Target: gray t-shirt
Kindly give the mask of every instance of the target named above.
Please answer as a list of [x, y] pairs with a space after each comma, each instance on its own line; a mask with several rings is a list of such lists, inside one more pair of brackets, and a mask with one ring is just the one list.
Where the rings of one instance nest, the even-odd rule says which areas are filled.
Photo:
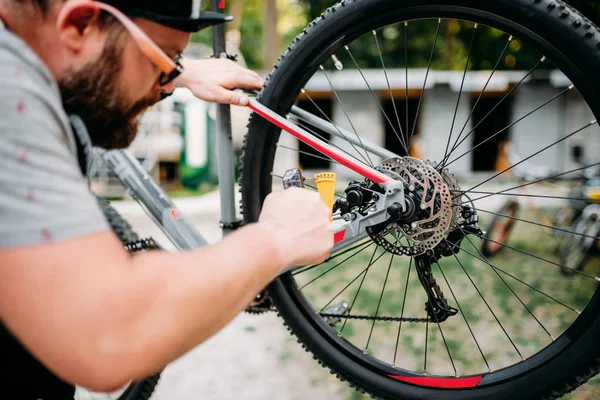
[[75, 140], [68, 118], [63, 109], [57, 83], [47, 68], [26, 43], [4, 28], [0, 21], [0, 248], [34, 245], [63, 240], [110, 229], [87, 185], [79, 167]]

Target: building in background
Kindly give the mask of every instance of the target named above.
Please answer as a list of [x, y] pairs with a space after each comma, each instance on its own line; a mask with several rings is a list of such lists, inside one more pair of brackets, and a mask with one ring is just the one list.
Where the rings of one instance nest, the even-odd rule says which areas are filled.
[[[489, 83], [490, 71], [468, 71], [460, 101], [457, 105], [463, 75], [462, 71], [430, 71], [424, 88], [426, 70], [409, 69], [407, 86], [406, 70], [387, 70], [391, 91], [382, 70], [362, 70], [371, 90], [367, 86], [358, 70], [327, 71], [331, 83], [321, 74], [316, 74], [305, 87], [308, 96], [301, 97], [298, 106], [351, 132], [358, 131], [361, 137], [392, 151], [401, 156], [407, 155], [396, 135], [411, 132], [415, 139], [410, 150], [411, 155], [437, 162], [443, 158], [451, 128], [454, 120], [452, 143], [462, 131], [461, 142], [450, 160], [457, 158], [450, 170], [459, 177], [468, 177], [474, 174], [494, 172], [501, 164], [502, 148], [507, 141], [511, 143], [511, 149], [522, 158], [590, 123], [594, 117], [580, 94], [574, 89], [562, 94], [572, 83], [559, 71], [543, 71], [528, 77], [514, 90], [515, 85], [525, 77], [526, 71], [496, 71]], [[590, 140], [594, 130], [588, 130], [563, 141], [529, 160], [533, 164], [543, 166], [552, 171], [564, 171], [578, 166], [572, 156], [572, 147], [586, 145], [584, 159], [600, 152], [597, 141]], [[298, 165], [309, 171], [335, 171], [341, 177], [351, 177], [346, 167], [308, 155], [316, 152], [289, 135], [283, 133], [279, 144], [299, 151], [278, 151], [275, 169], [280, 171], [291, 165]], [[326, 132], [317, 132], [352, 154], [357, 154], [344, 140], [337, 137], [331, 139]], [[335, 88], [339, 101], [332, 90], [331, 86]], [[371, 155], [375, 163], [380, 162]]]

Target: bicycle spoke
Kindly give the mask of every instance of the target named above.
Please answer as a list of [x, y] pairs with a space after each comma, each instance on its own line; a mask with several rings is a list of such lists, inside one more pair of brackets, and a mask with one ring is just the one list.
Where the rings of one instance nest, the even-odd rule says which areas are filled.
[[[331, 261], [356, 249], [359, 247], [364, 246], [360, 251], [364, 250], [374, 244], [374, 242], [370, 242], [368, 243], [359, 243], [359, 244], [355, 246], [338, 253], [324, 261], [324, 263], [327, 262]], [[323, 265], [323, 263], [319, 264], [317, 264], [309, 266], [305, 269], [297, 270], [292, 273], [293, 276], [303, 273]]]
[[409, 262], [409, 266], [407, 275], [407, 279], [406, 281], [404, 294], [402, 307], [401, 312], [401, 319], [399, 323], [397, 338], [396, 342], [394, 355], [392, 367], [393, 365], [395, 368], [395, 363], [396, 361], [399, 342], [399, 340], [401, 332], [402, 323], [402, 319], [404, 316], [404, 312], [406, 301], [407, 294], [410, 275], [412, 264], [412, 257], [411, 257]]
[[[453, 254], [454, 257], [457, 261], [461, 267], [467, 277], [483, 301], [490, 312], [493, 316], [500, 327], [512, 345], [515, 350], [519, 355], [523, 362], [523, 357], [510, 336], [493, 311], [489, 304], [485, 299], [483, 295], [466, 270], [464, 266], [457, 256]], [[450, 243], [445, 239], [446, 244]]]
[[572, 89], [575, 85], [571, 85], [567, 88], [552, 98], [525, 115], [494, 134], [490, 136], [464, 153], [454, 159], [446, 164], [445, 163], [445, 167], [447, 167], [478, 148], [501, 133], [507, 130], [529, 116], [533, 114]]
[[377, 250], [379, 248], [377, 245], [372, 255], [368, 265], [367, 268], [367, 272], [364, 274], [362, 279], [357, 290], [348, 310], [346, 317], [342, 326], [340, 330], [340, 334], [344, 332], [343, 331], [345, 327], [348, 320], [348, 316], [352, 310], [354, 306], [359, 294], [368, 273], [370, 267], [374, 264], [373, 260]]
[[[399, 116], [398, 112], [392, 91], [391, 86], [385, 65], [380, 45], [378, 40], [376, 31], [373, 31], [373, 34], [379, 55], [389, 92], [390, 97], [394, 110], [400, 132], [399, 136], [395, 129], [393, 129], [400, 143], [406, 151], [406, 154], [409, 154], [409, 149], [407, 144], [404, 139], [404, 133], [401, 125]], [[393, 128], [393, 123], [389, 122], [391, 127]]]
[[[406, 109], [405, 113], [406, 123], [405, 128], [407, 135], [409, 128], [409, 112], [408, 99], [409, 95], [408, 82], [408, 42], [408, 23], [406, 20], [404, 23], [404, 28], [405, 36], [404, 34], [405, 41], [404, 45], [405, 53], [405, 84], [406, 88], [405, 99], [405, 105]], [[410, 147], [410, 137], [408, 144]]]
[[443, 342], [446, 348], [448, 356], [450, 361], [456, 377], [458, 377], [458, 373], [453, 359], [448, 345], [440, 323], [438, 322], [436, 317], [436, 322], [439, 330], [442, 337]]
[[458, 248], [458, 250], [463, 252], [478, 260], [483, 262], [487, 264], [491, 267], [500, 272], [512, 278], [528, 287], [533, 290], [548, 298], [570, 310], [580, 315], [580, 311], [577, 310], [551, 296], [537, 288], [533, 286], [513, 275], [507, 272], [484, 260], [470, 252], [456, 245], [450, 244], [454, 248]]
[[[353, 62], [364, 81], [371, 94], [377, 103], [379, 108], [387, 122], [389, 123], [392, 130], [399, 141], [408, 154], [408, 149], [404, 141], [402, 140], [400, 135], [395, 128], [382, 106], [378, 96], [373, 90], [368, 82], [356, 60], [352, 54], [348, 46], [343, 47], [345, 48]], [[387, 80], [387, 73], [384, 68], [384, 72]], [[391, 94], [391, 88], [388, 80], [388, 85]]]
[[[325, 305], [321, 308], [320, 312], [322, 312], [337, 298], [347, 289], [358, 279], [364, 274], [366, 276], [367, 273], [372, 264], [369, 264], [368, 266], [355, 277], [338, 293]], [[373, 264], [377, 262], [385, 253], [382, 253], [373, 263]]]
[[448, 154], [449, 149], [454, 127], [456, 120], [457, 115], [464, 86], [465, 79], [467, 74], [469, 63], [471, 57], [476, 31], [478, 25], [476, 23], [473, 28], [473, 31], [470, 43], [469, 48], [467, 59], [462, 79], [457, 101], [449, 135], [443, 158], [442, 160], [445, 160]]
[[518, 221], [537, 226], [547, 228], [554, 230], [559, 231], [578, 236], [595, 239], [600, 240], [600, 237], [596, 237], [588, 235], [582, 233], [578, 233], [550, 225], [547, 225], [533, 221], [525, 220], [515, 217], [508, 216], [506, 215], [484, 210], [478, 207], [477, 211], [501, 217]]
[[[493, 267], [492, 269], [500, 279], [517, 299], [535, 320], [540, 326], [548, 335], [554, 342], [555, 339], [553, 336], [539, 320], [533, 313], [530, 309], [522, 300], [512, 288], [498, 272]], [[487, 259], [481, 252], [473, 243], [464, 230], [455, 222], [456, 226], [462, 232], [469, 243], [474, 247], [481, 257], [486, 261], [484, 261], [489, 267], [489, 263]]]
[[428, 336], [429, 329], [428, 331], [429, 323], [429, 319], [427, 319], [426, 324], [425, 346], [424, 359], [424, 373], [426, 376], [427, 372], [427, 364], [428, 346]]
[[[343, 149], [332, 141], [327, 139], [312, 129], [312, 125], [311, 125], [303, 120], [296, 118], [294, 118], [298, 123], [299, 126], [304, 129], [308, 132], [344, 153], [355, 160], [360, 163], [364, 163], [363, 160], [359, 159], [358, 157]], [[329, 158], [325, 158], [331, 161], [338, 163], [334, 160]], [[348, 141], [347, 136], [343, 137]], [[359, 153], [360, 157], [363, 155]], [[337, 126], [335, 127], [339, 130]]]
[[542, 57], [542, 59], [530, 70], [528, 72], [515, 86], [511, 88], [487, 114], [473, 127], [461, 141], [457, 144], [455, 148], [457, 148], [486, 120], [517, 88], [536, 70], [538, 66], [546, 60], [546, 57]]
[[[370, 159], [367, 153], [367, 159], [364, 156], [352, 142], [348, 140], [347, 136], [343, 132], [326, 114], [314, 101], [308, 94], [305, 89], [301, 89], [301, 93], [306, 96], [309, 100], [319, 111], [323, 115], [325, 119], [333, 125], [340, 134], [351, 146], [364, 161], [367, 165], [374, 166]], [[322, 138], [321, 136], [317, 135], [317, 136], [331, 145], [334, 146], [353, 158], [357, 159], [357, 157], [349, 154], [349, 153], [343, 150], [338, 146], [329, 141]], [[360, 143], [362, 142], [355, 129], [354, 131], [358, 138]], [[311, 133], [316, 135], [315, 131], [311, 131]], [[342, 109], [346, 112], [344, 108], [342, 105]], [[337, 97], [337, 92], [334, 91]], [[351, 124], [353, 129], [355, 127]], [[328, 81], [331, 83], [327, 77]], [[347, 114], [345, 115], [349, 118]], [[303, 126], [306, 127], [306, 124]]]
[[595, 119], [583, 127], [562, 138], [547, 146], [533, 154], [503, 170], [503, 171], [497, 173], [491, 177], [473, 187], [466, 191], [469, 192], [477, 188], [499, 176], [524, 162], [541, 153], [551, 147], [559, 143], [564, 141], [570, 137], [598, 123]]
[[[422, 90], [420, 96], [419, 102], [417, 108], [415, 120], [409, 137], [408, 142], [410, 144], [412, 140], [418, 119], [420, 109], [424, 95], [426, 85], [431, 67], [435, 50], [436, 45], [438, 40], [441, 24], [442, 19], [439, 17], [435, 37], [430, 56], [428, 65]], [[408, 86], [408, 80], [407, 83]]]
[[339, 162], [336, 161], [326, 157], [320, 156], [304, 151], [286, 146], [285, 145], [277, 144], [277, 147], [296, 152], [318, 159], [327, 161], [332, 162], [339, 165]]
[[[389, 275], [394, 257], [393, 253], [390, 258], [390, 261], [386, 275], [377, 307], [374, 317], [377, 318], [382, 300], [384, 295], [385, 290]], [[366, 346], [365, 347], [365, 351], [367, 350], [370, 342], [376, 321], [376, 319], [374, 319], [371, 327]]]
[[[522, 184], [506, 189], [504, 189], [498, 192], [491, 193], [488, 195], [474, 199], [470, 200], [474, 202], [483, 199], [490, 197], [494, 195], [505, 193], [509, 191], [529, 186], [538, 183], [563, 176], [571, 173], [579, 171], [584, 170], [591, 167], [600, 166], [600, 162], [593, 164], [587, 166], [581, 167], [554, 175], [546, 177], [530, 182]], [[473, 193], [473, 191], [460, 191], [462, 194]]]
[[[464, 192], [461, 190], [450, 190], [450, 192], [461, 193], [466, 193], [485, 194], [506, 196], [513, 197], [539, 198], [567, 200], [590, 201], [590, 198], [580, 198], [560, 196], [540, 195], [529, 194], [515, 193], [488, 192], [484, 191], [474, 191]], [[460, 205], [472, 202], [470, 201], [466, 201], [461, 203], [452, 203], [455, 205]], [[474, 199], [473, 202], [479, 199]]]
[[[458, 376], [456, 368], [447, 343], [437, 316], [434, 312], [434, 321], [435, 321], [437, 325], [443, 340], [443, 342], [445, 346], [450, 360], [456, 377], [457, 376]], [[433, 304], [433, 299], [431, 298], [430, 293], [426, 290], [428, 301]]]
[[441, 161], [440, 166], [440, 171], [444, 167], [448, 157], [450, 156], [459, 145], [457, 144], [473, 115], [475, 110], [493, 77], [510, 44], [514, 37], [511, 35], [508, 40], [493, 69], [477, 99], [469, 115], [460, 131], [458, 136], [452, 146], [450, 151], [446, 157]]
[[513, 247], [493, 240], [485, 236], [482, 236], [482, 239], [499, 245], [510, 249], [514, 251], [531, 257], [559, 267], [581, 275], [586, 277], [600, 282], [600, 278], [592, 276], [586, 273], [570, 268], [549, 260], [543, 258], [524, 251], [518, 249]]
[[361, 249], [342, 261], [318, 276], [302, 286], [299, 290], [301, 290], [305, 288], [317, 280], [325, 275], [338, 267], [355, 256], [363, 250]]
[[[329, 84], [331, 88], [334, 95], [338, 101], [349, 123], [366, 155], [369, 163], [372, 168], [374, 165], [366, 150], [361, 138], [356, 129], [350, 118], [348, 113], [332, 83], [323, 66], [321, 64], [320, 68]], [[350, 141], [349, 143], [358, 151], [354, 145]]]
[[462, 309], [455, 294], [450, 285], [448, 280], [445, 275], [439, 263], [436, 260], [436, 263], [450, 291], [465, 322], [470, 333], [473, 338], [478, 349], [487, 367], [489, 372], [492, 372], [488, 362], [482, 350], [466, 317], [462, 310]]

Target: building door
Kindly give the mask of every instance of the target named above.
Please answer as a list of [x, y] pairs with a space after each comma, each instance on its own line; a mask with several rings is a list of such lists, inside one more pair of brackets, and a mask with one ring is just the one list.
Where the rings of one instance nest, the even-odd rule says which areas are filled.
[[[417, 110], [419, 102], [419, 96], [412, 96], [407, 100], [404, 93], [399, 93], [397, 98], [390, 100], [389, 95], [382, 100], [382, 107], [385, 114], [383, 121], [385, 125], [385, 148], [400, 156], [406, 156], [408, 155], [402, 141], [408, 144], [408, 139], [411, 138], [411, 143], [407, 145], [412, 156], [419, 157], [418, 151], [415, 146], [412, 149], [410, 144], [413, 144], [419, 133], [419, 124], [417, 120]], [[411, 136], [414, 127], [414, 132]]]
[[[471, 134], [472, 138], [472, 148], [475, 148], [472, 153], [472, 172], [482, 172], [495, 171], [500, 151], [503, 143], [509, 140], [510, 136], [510, 128], [506, 129], [511, 123], [512, 106], [513, 102], [511, 96], [504, 98], [505, 93], [500, 94], [486, 95], [482, 96], [474, 110], [472, 120], [474, 130]], [[475, 106], [479, 94], [473, 96], [471, 106]], [[464, 138], [470, 131], [464, 131], [463, 136]]]
[[[326, 171], [330, 169], [330, 160], [323, 155], [304, 143], [299, 141], [299, 165], [304, 170], [319, 170]], [[315, 115], [320, 118], [328, 121], [332, 119], [333, 102], [330, 97], [322, 96], [318, 96], [311, 94], [311, 101], [307, 99], [301, 99], [297, 102], [297, 106], [302, 109]], [[316, 135], [328, 143], [331, 138], [330, 134], [317, 128], [301, 124], [302, 128]]]

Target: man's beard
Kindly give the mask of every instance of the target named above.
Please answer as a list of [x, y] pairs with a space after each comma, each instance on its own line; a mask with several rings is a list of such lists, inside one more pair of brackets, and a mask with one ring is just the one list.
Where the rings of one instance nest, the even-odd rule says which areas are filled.
[[146, 97], [132, 104], [126, 100], [126, 95], [120, 91], [119, 78], [121, 70], [120, 47], [118, 43], [108, 39], [105, 48], [98, 60], [85, 65], [82, 69], [70, 73], [63, 79], [59, 83], [64, 108], [68, 114], [74, 114], [80, 117], [85, 123], [94, 146], [106, 149], [114, 149], [127, 148], [135, 138], [138, 131], [138, 118], [143, 111], [160, 100], [160, 94]]

